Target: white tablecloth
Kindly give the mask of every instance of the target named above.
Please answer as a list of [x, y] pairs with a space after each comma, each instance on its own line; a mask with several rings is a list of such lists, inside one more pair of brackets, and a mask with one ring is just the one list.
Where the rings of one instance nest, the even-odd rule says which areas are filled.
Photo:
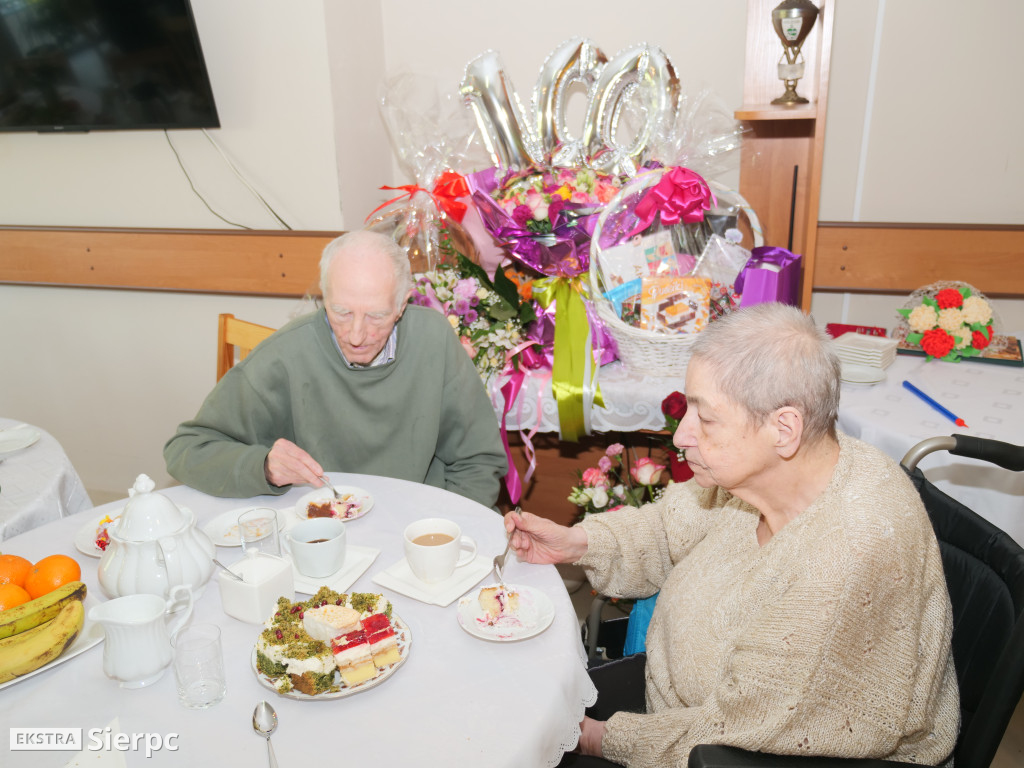
[[[911, 447], [925, 438], [957, 434], [995, 439], [1019, 445], [1024, 443], [1024, 368], [974, 362], [947, 363], [918, 357], [898, 355], [896, 360], [886, 371], [886, 380], [876, 385], [843, 384], [839, 416], [839, 429], [878, 447], [899, 462]], [[919, 466], [928, 479], [946, 494], [958, 500], [1008, 533], [1024, 546], [1024, 472], [1012, 472], [981, 461], [954, 456], [944, 450], [925, 457]], [[958, 427], [902, 386], [904, 379], [909, 381], [965, 421], [969, 428]]]
[[[636, 375], [618, 361], [600, 368], [597, 379], [605, 407], [584, 408], [589, 432], [629, 432], [641, 430], [662, 430], [666, 421], [661, 410], [661, 404], [665, 397], [674, 391], [684, 391], [685, 377], [657, 377]], [[528, 372], [522, 388], [508, 415], [507, 429], [543, 432], [559, 432], [558, 406], [552, 395], [550, 372]], [[499, 389], [506, 379], [502, 378], [491, 383], [489, 389], [493, 406], [500, 419], [505, 402]], [[588, 404], [592, 402], [593, 393], [588, 393]]]
[[[249, 665], [259, 628], [224, 615], [216, 583], [210, 583], [196, 604], [194, 621], [217, 623], [222, 628], [227, 674], [227, 698], [207, 711], [190, 711], [178, 704], [172, 669], [148, 689], [124, 690], [102, 673], [102, 644], [71, 660], [0, 691], [0, 720], [11, 727], [73, 727], [102, 729], [117, 716], [123, 733], [178, 733], [178, 751], [154, 753], [153, 766], [264, 766], [267, 759], [265, 742], [251, 731], [253, 707], [265, 698], [275, 706], [281, 723], [272, 740], [281, 766], [328, 765], [435, 766], [551, 766], [578, 740], [578, 722], [597, 695], [587, 675], [578, 622], [568, 595], [555, 567], [524, 564], [509, 557], [505, 580], [542, 590], [554, 602], [555, 619], [549, 628], [533, 638], [511, 643], [486, 642], [467, 633], [457, 624], [456, 603], [441, 609], [377, 587], [370, 578], [402, 559], [401, 533], [407, 523], [420, 517], [441, 516], [456, 520], [485, 555], [501, 553], [505, 539], [500, 517], [492, 511], [462, 497], [425, 486], [379, 477], [331, 474], [335, 482], [369, 489], [376, 503], [368, 515], [348, 523], [349, 544], [379, 548], [382, 552], [351, 590], [384, 592], [412, 631], [409, 659], [384, 683], [350, 697], [328, 701], [299, 701], [283, 698], [261, 686]], [[77, 556], [92, 598], [102, 596], [97, 580], [98, 560], [79, 553], [72, 543], [74, 533], [108, 511], [118, 511], [121, 501], [35, 529], [4, 544], [6, 550], [34, 559], [57, 551]], [[201, 525], [219, 513], [249, 505], [246, 500], [213, 498], [179, 485], [162, 493], [196, 513]], [[73, 755], [67, 752], [5, 752], [3, 766], [63, 766]], [[308, 488], [294, 488], [284, 496], [252, 499], [254, 505], [289, 508]], [[229, 565], [241, 555], [237, 548], [217, 548], [217, 558]], [[143, 765], [143, 754], [127, 754], [128, 766]]]
[[[32, 425], [25, 425], [41, 434], [39, 440], [32, 445], [12, 453], [0, 455], [0, 542], [40, 525], [91, 508], [92, 503], [75, 469], [58, 441], [45, 431]], [[0, 418], [0, 429], [16, 428], [21, 422]]]

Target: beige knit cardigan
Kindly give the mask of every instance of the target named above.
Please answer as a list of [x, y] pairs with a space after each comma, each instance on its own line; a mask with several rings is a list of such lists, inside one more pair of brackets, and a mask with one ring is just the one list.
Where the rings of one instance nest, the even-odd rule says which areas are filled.
[[935, 765], [950, 756], [959, 728], [959, 698], [951, 650], [951, 609], [936, 541], [920, 498], [900, 467], [877, 449], [841, 434], [839, 459], [831, 481], [819, 498], [761, 548], [756, 542], [757, 510], [720, 488], [702, 489], [692, 481], [671, 486], [657, 503], [588, 517], [582, 524], [589, 537], [589, 550], [581, 561], [594, 588], [609, 596], [644, 597], [661, 590], [647, 635], [646, 714], [619, 712], [609, 719], [602, 746], [606, 759], [630, 766], [684, 766], [691, 747], [700, 743], [717, 743], [774, 753], [877, 757]]

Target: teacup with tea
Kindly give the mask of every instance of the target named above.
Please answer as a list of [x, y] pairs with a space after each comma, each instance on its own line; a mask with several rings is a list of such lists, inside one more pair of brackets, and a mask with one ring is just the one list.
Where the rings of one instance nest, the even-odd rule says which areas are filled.
[[441, 518], [425, 518], [412, 523], [405, 528], [404, 535], [404, 545], [407, 563], [415, 576], [422, 581], [428, 583], [439, 583], [451, 577], [457, 568], [470, 564], [476, 558], [477, 548], [472, 538], [462, 535], [460, 527], [453, 521]]
[[345, 523], [336, 518], [312, 518], [298, 522], [287, 531], [288, 546], [294, 564], [299, 573], [308, 577], [317, 578], [329, 576], [340, 570], [344, 563], [346, 551]]

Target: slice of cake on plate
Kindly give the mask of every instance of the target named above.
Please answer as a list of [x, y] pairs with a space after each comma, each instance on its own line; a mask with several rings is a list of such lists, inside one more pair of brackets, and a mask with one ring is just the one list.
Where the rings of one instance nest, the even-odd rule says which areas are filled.
[[504, 585], [481, 588], [478, 597], [478, 602], [488, 622], [492, 623], [503, 617], [515, 616], [519, 608], [519, 595], [516, 591], [509, 589]]
[[382, 670], [401, 660], [396, 633], [389, 619], [383, 614], [374, 614], [362, 620], [362, 625], [367, 637], [370, 652], [375, 666]]
[[364, 630], [359, 629], [332, 641], [332, 647], [335, 663], [347, 687], [353, 686], [375, 677], [378, 671], [373, 661], [370, 651], [370, 647]]

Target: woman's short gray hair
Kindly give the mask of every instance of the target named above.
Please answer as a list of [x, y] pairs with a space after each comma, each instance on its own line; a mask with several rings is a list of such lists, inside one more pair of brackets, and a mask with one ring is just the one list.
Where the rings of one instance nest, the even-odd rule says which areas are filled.
[[407, 252], [391, 238], [383, 234], [366, 230], [356, 230], [344, 234], [331, 241], [323, 250], [320, 262], [320, 289], [325, 301], [331, 264], [336, 256], [341, 252], [349, 253], [373, 251], [386, 254], [391, 259], [395, 278], [395, 310], [399, 310], [405, 302], [412, 285], [411, 269]]
[[828, 437], [835, 438], [840, 392], [840, 364], [829, 336], [816, 326], [812, 318], [797, 308], [779, 303], [764, 303], [734, 312], [712, 323], [698, 334], [691, 351], [691, 361], [697, 360], [706, 366], [721, 392], [746, 410], [755, 424], [760, 424], [779, 407], [792, 406], [802, 413], [804, 425], [803, 436], [809, 445]]

